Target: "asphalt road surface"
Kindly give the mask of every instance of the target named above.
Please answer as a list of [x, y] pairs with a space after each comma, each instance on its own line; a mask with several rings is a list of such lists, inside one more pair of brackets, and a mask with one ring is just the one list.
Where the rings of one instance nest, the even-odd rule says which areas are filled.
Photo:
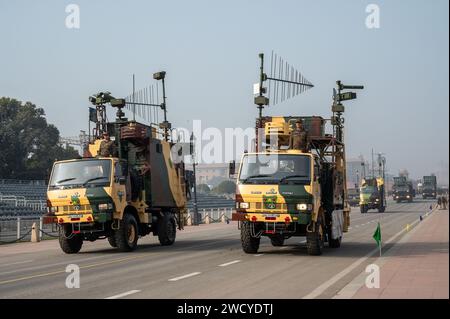
[[[79, 254], [67, 255], [62, 252], [56, 240], [50, 240], [39, 243], [23, 243], [0, 246], [0, 298], [202, 298], [331, 298], [370, 264], [378, 255], [375, 242], [372, 236], [380, 220], [383, 240], [383, 251], [387, 250], [402, 237], [408, 224], [413, 226], [435, 201], [418, 199], [411, 203], [390, 203], [385, 213], [371, 212], [361, 215], [358, 208], [353, 209], [351, 216], [351, 228], [345, 235], [340, 249], [325, 248], [322, 256], [311, 256], [307, 254], [304, 237], [291, 237], [283, 247], [272, 247], [267, 237], [262, 239], [259, 254], [244, 254], [241, 248], [240, 234], [236, 223], [193, 226], [177, 233], [177, 240], [173, 246], [165, 247], [160, 246], [156, 237], [148, 236], [140, 238], [136, 252], [121, 253], [110, 247], [107, 241], [85, 242]], [[69, 263], [80, 266], [80, 288], [66, 288], [66, 267]]]

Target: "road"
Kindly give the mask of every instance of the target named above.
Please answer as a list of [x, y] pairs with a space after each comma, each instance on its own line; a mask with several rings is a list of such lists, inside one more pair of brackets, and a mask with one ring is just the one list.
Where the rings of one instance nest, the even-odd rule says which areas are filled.
[[[353, 209], [351, 215], [351, 228], [344, 236], [341, 248], [337, 249], [325, 248], [323, 256], [308, 256], [303, 237], [290, 238], [283, 247], [272, 247], [268, 238], [262, 238], [259, 254], [247, 255], [241, 251], [239, 232], [235, 223], [192, 226], [178, 233], [175, 245], [168, 247], [159, 246], [157, 238], [150, 236], [139, 239], [139, 249], [130, 253], [121, 253], [110, 247], [107, 241], [86, 242], [78, 255], [67, 255], [61, 253], [57, 240], [50, 240], [39, 243], [23, 243], [0, 246], [0, 298], [178, 298], [331, 298], [370, 264], [377, 256], [376, 246], [372, 236], [378, 221], [381, 222], [383, 242], [393, 239], [382, 248], [386, 251], [403, 236], [402, 230], [419, 220], [434, 202], [419, 199], [412, 203], [390, 203], [385, 214], [372, 211], [366, 214], [360, 214], [358, 209]], [[65, 271], [68, 264], [77, 264], [80, 268], [80, 288], [68, 289], [65, 285], [67, 275]]]

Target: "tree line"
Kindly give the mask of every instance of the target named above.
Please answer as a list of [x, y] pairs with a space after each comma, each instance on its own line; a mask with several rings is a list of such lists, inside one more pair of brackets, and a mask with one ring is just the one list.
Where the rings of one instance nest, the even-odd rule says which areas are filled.
[[54, 161], [79, 157], [78, 152], [72, 147], [64, 148], [59, 144], [60, 132], [54, 125], [47, 123], [44, 110], [30, 102], [24, 102], [8, 97], [0, 97], [0, 178], [9, 179], [48, 179], [52, 165]]

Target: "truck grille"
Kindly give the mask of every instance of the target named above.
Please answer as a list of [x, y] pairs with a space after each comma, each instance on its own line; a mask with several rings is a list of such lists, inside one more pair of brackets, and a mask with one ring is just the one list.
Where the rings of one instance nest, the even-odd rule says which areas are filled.
[[92, 210], [91, 205], [87, 204], [88, 205], [72, 205], [64, 206], [60, 207], [62, 208], [61, 212], [66, 213], [81, 212], [86, 211], [90, 211]]

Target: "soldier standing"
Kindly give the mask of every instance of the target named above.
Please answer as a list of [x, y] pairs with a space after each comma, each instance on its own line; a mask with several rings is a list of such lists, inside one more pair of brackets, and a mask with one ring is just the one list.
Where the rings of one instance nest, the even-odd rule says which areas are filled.
[[103, 135], [103, 141], [101, 142], [99, 150], [98, 155], [102, 157], [107, 157], [114, 156], [115, 154], [115, 146], [114, 141], [111, 140], [108, 132], [104, 132]]
[[308, 148], [308, 134], [304, 129], [302, 120], [298, 119], [295, 124], [296, 128], [291, 132], [289, 144], [289, 148], [292, 149], [301, 150], [302, 152], [306, 152]]

